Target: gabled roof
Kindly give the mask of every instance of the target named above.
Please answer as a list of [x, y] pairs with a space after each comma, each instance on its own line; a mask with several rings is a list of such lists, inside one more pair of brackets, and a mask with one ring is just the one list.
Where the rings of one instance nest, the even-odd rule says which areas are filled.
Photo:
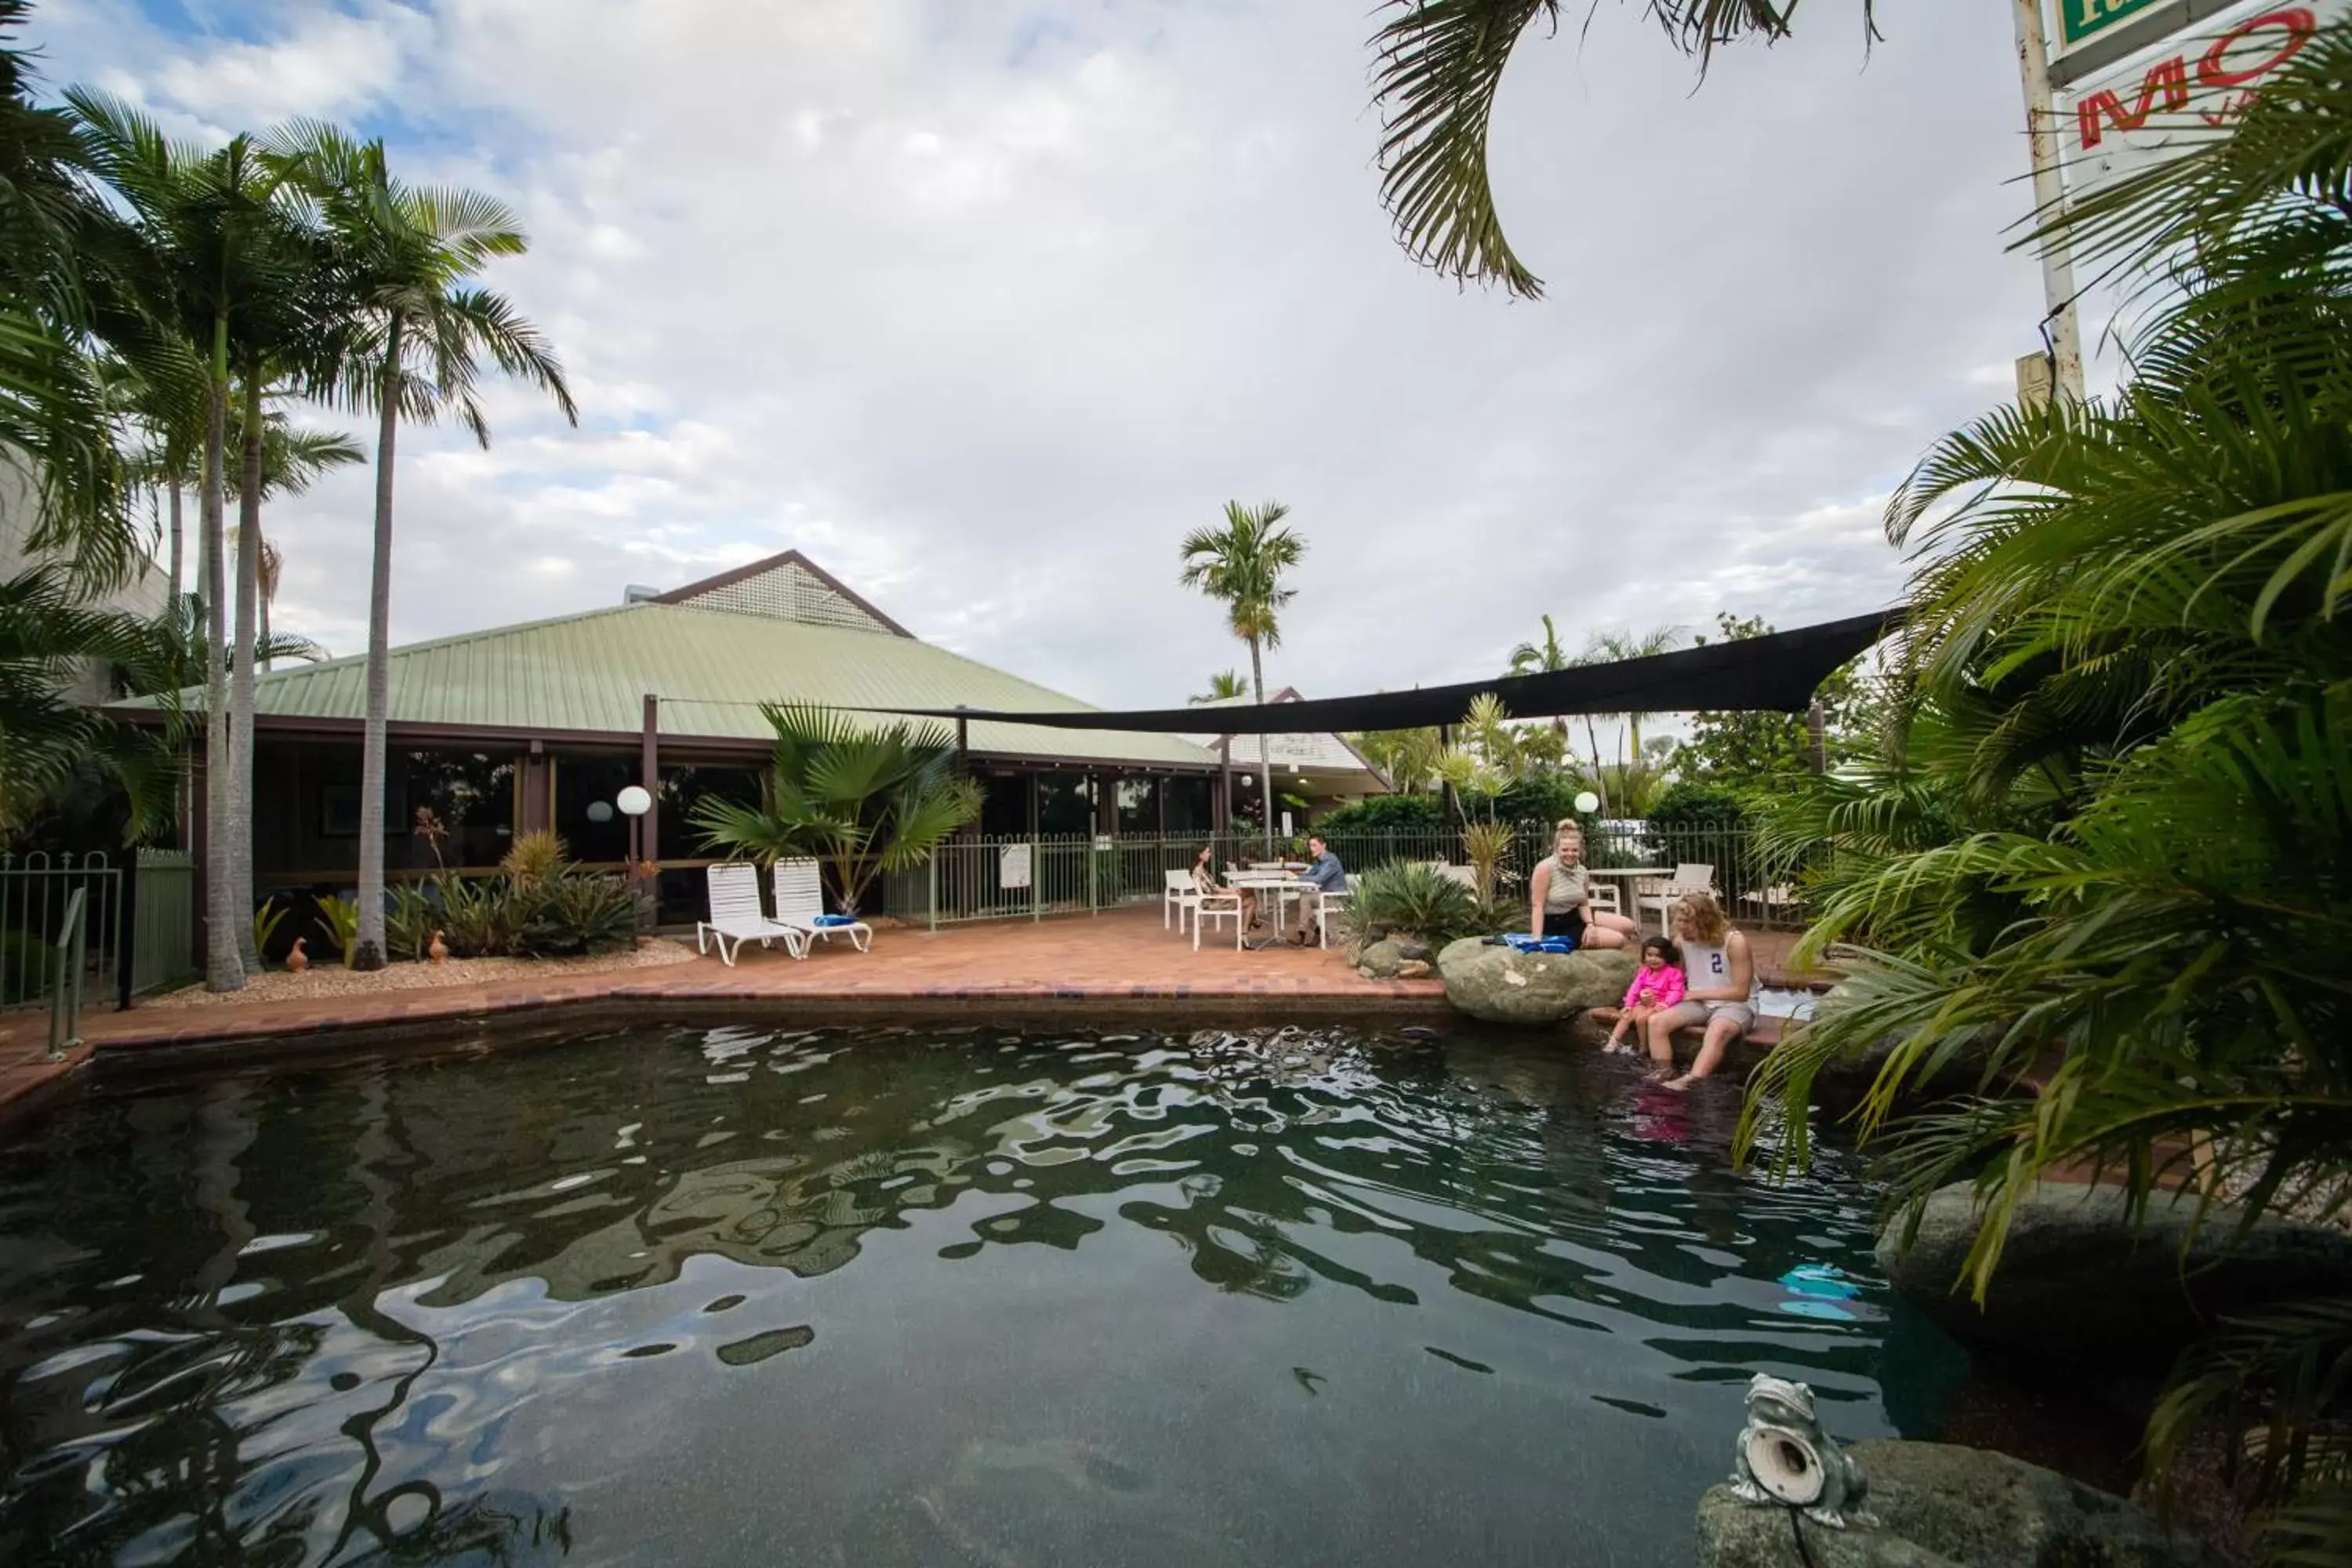
[[[1392, 787], [1386, 776], [1337, 733], [1311, 731], [1266, 735], [1230, 735], [1203, 727], [1205, 743], [1214, 748], [1221, 740], [1228, 743], [1233, 766], [1243, 769], [1259, 767], [1263, 753], [1276, 768], [1294, 767], [1304, 773], [1367, 774], [1384, 789]], [[1256, 706], [1253, 697], [1208, 700], [1193, 705], [1204, 710]], [[1297, 689], [1286, 687], [1268, 695], [1267, 705], [1304, 700]]]
[[[390, 721], [404, 726], [626, 738], [641, 731], [645, 695], [658, 696], [664, 740], [765, 741], [771, 733], [758, 708], [761, 702], [807, 702], [845, 709], [972, 708], [1047, 712], [1096, 710], [1072, 698], [914, 638], [656, 600], [417, 643], [392, 651]], [[969, 723], [970, 748], [978, 754], [1154, 766], [1213, 768], [1216, 755], [1179, 736], [1060, 729], [977, 720]], [[265, 731], [274, 720], [358, 722], [363, 716], [365, 660], [356, 657], [265, 671], [257, 679], [256, 712]], [[183, 697], [191, 708], [202, 708], [199, 688]]]
[[859, 630], [878, 631], [911, 638], [911, 633], [794, 548], [656, 595], [652, 602], [697, 606]]

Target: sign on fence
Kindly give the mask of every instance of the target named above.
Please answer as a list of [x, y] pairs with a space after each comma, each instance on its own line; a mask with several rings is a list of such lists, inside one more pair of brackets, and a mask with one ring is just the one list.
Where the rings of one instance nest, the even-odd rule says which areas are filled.
[[1008, 844], [1000, 847], [998, 882], [1000, 889], [1026, 889], [1032, 887], [1032, 847], [1027, 844]]
[[2352, 15], [2352, 0], [2305, 0], [2291, 5], [2252, 0], [2168, 38], [2163, 45], [2079, 82], [2059, 113], [2060, 146], [2070, 199], [2079, 199], [2226, 134], [2254, 100], [2266, 79], [2301, 52], [2321, 26]]

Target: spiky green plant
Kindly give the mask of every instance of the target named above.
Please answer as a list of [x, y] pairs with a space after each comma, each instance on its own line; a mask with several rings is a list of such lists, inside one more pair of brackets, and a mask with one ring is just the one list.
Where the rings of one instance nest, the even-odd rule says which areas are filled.
[[[1889, 507], [1890, 534], [1917, 552], [1903, 680], [1881, 752], [1809, 792], [1755, 803], [1780, 849], [1827, 840], [1801, 962], [1837, 942], [1863, 947], [1813, 1024], [1768, 1058], [1753, 1085], [1746, 1134], [1765, 1105], [1785, 1105], [1788, 1154], [1804, 1155], [1806, 1095], [1825, 1063], [1892, 1043], [1858, 1122], [1881, 1148], [1906, 1216], [1938, 1185], [1972, 1182], [1984, 1205], [1966, 1280], [1982, 1296], [2019, 1203], [2053, 1168], [2084, 1163], [2145, 1206], [2175, 1182], [2239, 1197], [2246, 1218], [2281, 1210], [2326, 1219], [2352, 1202], [2352, 25], [2323, 32], [2272, 79], [2236, 130], [2089, 206], [2086, 253], [2153, 246], [2156, 282], [2125, 345], [2135, 376], [2113, 398], [1995, 411], [1936, 447]], [[2273, 1562], [2352, 1561], [2352, 1310], [2342, 1299], [2273, 1308], [2220, 1336], [2158, 1413], [2148, 1451], [2160, 1473], [2205, 1419], [2263, 1434], [2244, 1476]], [[1976, 1094], [1905, 1115], [1906, 1094], [1957, 1068], [1975, 1074]]]
[[920, 866], [937, 847], [980, 815], [979, 789], [960, 773], [954, 738], [942, 726], [905, 722], [881, 725], [822, 707], [771, 705], [761, 709], [776, 735], [758, 805], [706, 796], [690, 809], [689, 819], [715, 851], [765, 863], [803, 857], [820, 860], [841, 908], [855, 910], [876, 875]]

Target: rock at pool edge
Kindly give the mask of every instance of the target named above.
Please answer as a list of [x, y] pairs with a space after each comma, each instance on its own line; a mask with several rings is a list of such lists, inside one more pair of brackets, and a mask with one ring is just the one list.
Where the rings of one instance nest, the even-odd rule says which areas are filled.
[[1525, 953], [1468, 937], [1446, 945], [1436, 963], [1449, 1001], [1456, 1009], [1482, 1021], [1523, 1026], [1547, 1026], [1571, 1019], [1589, 1008], [1619, 1004], [1638, 965], [1635, 954], [1624, 950], [1601, 949], [1565, 954]]
[[[2131, 1503], [2002, 1454], [1942, 1444], [1875, 1439], [1845, 1449], [1868, 1483], [1864, 1508], [1876, 1523], [1838, 1531], [1802, 1521], [1804, 1546], [1817, 1568], [2224, 1568], [2221, 1557], [2189, 1536], [2166, 1532], [2150, 1514]], [[1802, 1568], [1787, 1510], [1745, 1504], [1720, 1484], [1706, 1492], [1697, 1508], [1699, 1568]]]

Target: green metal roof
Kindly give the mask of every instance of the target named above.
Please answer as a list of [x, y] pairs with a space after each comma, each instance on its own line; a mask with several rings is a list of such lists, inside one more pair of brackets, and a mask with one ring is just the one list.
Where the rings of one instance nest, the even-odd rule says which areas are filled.
[[[639, 603], [420, 643], [392, 650], [389, 719], [395, 724], [626, 734], [641, 731], [645, 694], [658, 695], [663, 739], [766, 739], [771, 733], [758, 709], [762, 701], [814, 703], [838, 708], [948, 707], [1086, 711], [1089, 705], [914, 638], [673, 604]], [[1214, 767], [1216, 753], [1173, 735], [1079, 731], [975, 721], [968, 726], [971, 749], [983, 754], [1185, 767]], [[360, 721], [363, 716], [365, 660], [355, 657], [267, 671], [257, 678], [256, 709], [265, 730], [270, 718]], [[201, 708], [200, 689], [185, 700]]]

